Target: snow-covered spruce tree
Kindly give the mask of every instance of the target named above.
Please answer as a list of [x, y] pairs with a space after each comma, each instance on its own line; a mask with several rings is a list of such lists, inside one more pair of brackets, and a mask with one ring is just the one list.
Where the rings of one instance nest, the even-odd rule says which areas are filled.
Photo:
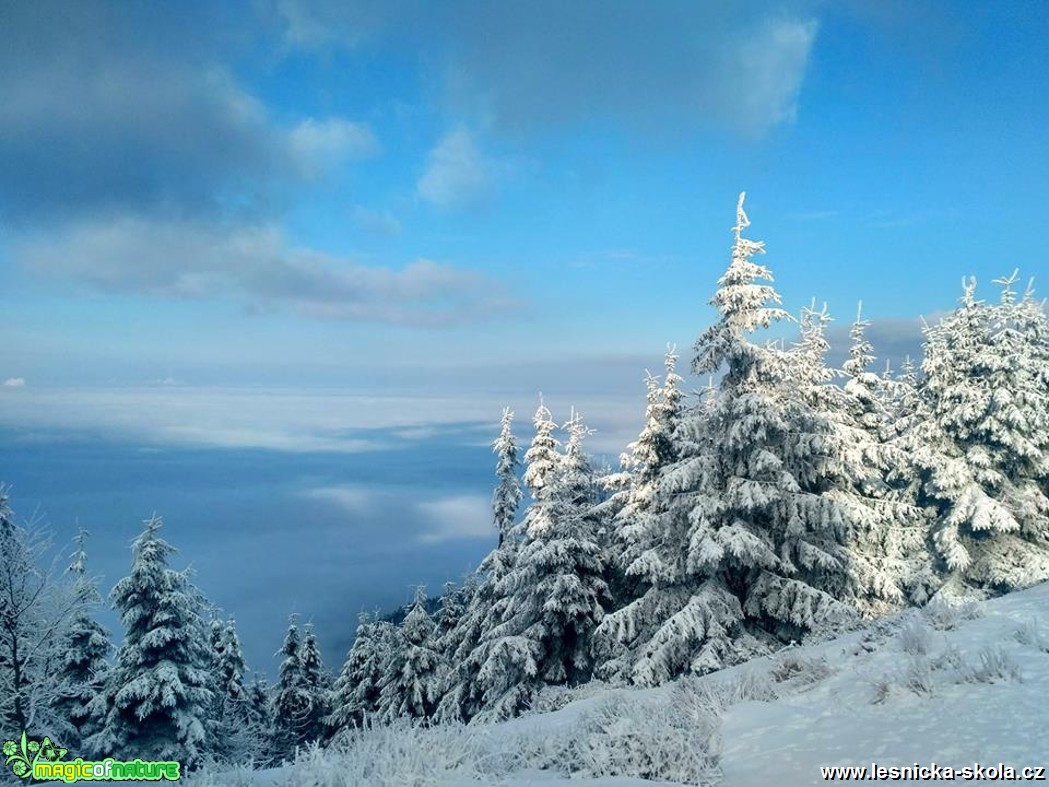
[[212, 756], [219, 761], [240, 764], [268, 761], [270, 740], [272, 733], [268, 719], [268, 711], [259, 711], [258, 702], [268, 705], [268, 697], [252, 697], [243, 680], [247, 669], [234, 620], [231, 616], [225, 621], [215, 618], [212, 622], [212, 673], [214, 700], [209, 729], [210, 734], [214, 742]]
[[522, 499], [522, 493], [517, 476], [518, 463], [518, 447], [512, 431], [513, 412], [508, 408], [504, 408], [502, 416], [500, 433], [493, 445], [493, 450], [497, 456], [496, 472], [499, 482], [493, 494], [493, 511], [499, 538], [498, 544], [501, 546], [506, 538], [510, 537], [510, 532], [514, 524], [518, 507]]
[[645, 424], [638, 437], [621, 457], [622, 480], [612, 477], [612, 482], [621, 489], [598, 509], [614, 511], [611, 548], [606, 555], [606, 571], [614, 611], [603, 619], [593, 639], [596, 672], [599, 677], [616, 682], [626, 681], [634, 656], [629, 646], [638, 641], [638, 628], [658, 626], [658, 621], [636, 619], [642, 606], [636, 603], [648, 591], [648, 585], [635, 573], [630, 573], [629, 568], [640, 555], [653, 516], [663, 502], [657, 494], [658, 482], [664, 470], [679, 458], [675, 434], [684, 410], [680, 376], [676, 372], [677, 357], [674, 348], [668, 346], [665, 362], [666, 373], [662, 383], [653, 375], [646, 373], [647, 403]]
[[[592, 509], [595, 491], [594, 478], [581, 444], [588, 431], [575, 413], [566, 426], [570, 434], [564, 455], [554, 454], [554, 463], [547, 465], [550, 456], [545, 449], [528, 453], [541, 467], [528, 466], [525, 476], [534, 498], [525, 516], [526, 536], [512, 569], [496, 587], [496, 595], [507, 600], [501, 621], [485, 631], [478, 647], [481, 655], [477, 682], [483, 693], [483, 711], [479, 716], [489, 720], [507, 718], [526, 708], [542, 685], [580, 684], [591, 676], [590, 637], [602, 618], [607, 595]], [[542, 405], [536, 417], [537, 439], [542, 448], [552, 443], [549, 414]]]
[[92, 710], [104, 713], [103, 728], [85, 742], [89, 750], [99, 759], [108, 756], [157, 760], [179, 760], [188, 768], [195, 768], [207, 753], [206, 724], [213, 700], [207, 632], [201, 613], [205, 604], [198, 590], [190, 583], [188, 573], [168, 568], [168, 559], [176, 550], [158, 535], [163, 521], [155, 514], [132, 544], [133, 563], [130, 574], [116, 583], [110, 595], [124, 627], [124, 638], [106, 681], [105, 690], [92, 701]]
[[1014, 277], [999, 282], [1003, 287], [1001, 302], [993, 307], [975, 299], [975, 279], [963, 280], [962, 304], [936, 326], [926, 328], [923, 401], [929, 415], [916, 426], [912, 443], [916, 459], [923, 472], [923, 492], [939, 511], [932, 538], [947, 580], [941, 592], [950, 595], [1012, 591], [1049, 578], [1049, 422], [1049, 383], [1046, 317], [1030, 290], [1020, 302], [1015, 299]]
[[83, 606], [83, 600], [69, 583], [60, 582], [50, 567], [44, 567], [51, 544], [45, 532], [35, 524], [18, 525], [9, 506], [6, 487], [0, 484], [0, 722], [4, 729], [57, 734], [57, 728], [62, 726], [51, 709], [56, 689], [53, 673], [60, 668], [63, 655], [61, 648], [66, 628]]
[[399, 718], [429, 719], [436, 709], [444, 679], [441, 671], [442, 661], [434, 646], [434, 625], [426, 606], [426, 591], [421, 585], [416, 591], [414, 602], [398, 631], [399, 635], [399, 646], [394, 651], [385, 673], [379, 703], [379, 715], [381, 720], [389, 722]]
[[454, 723], [470, 720], [480, 708], [481, 698], [475, 679], [480, 666], [473, 658], [481, 653], [476, 650], [489, 615], [494, 594], [491, 573], [484, 568], [492, 565], [496, 552], [512, 542], [505, 540], [503, 544], [487, 556], [477, 571], [467, 576], [462, 587], [457, 591], [462, 609], [454, 628], [437, 637], [436, 649], [445, 663], [444, 682], [439, 691], [440, 698], [433, 718], [440, 723]]
[[273, 722], [274, 728], [273, 745], [275, 757], [292, 759], [297, 749], [324, 737], [326, 733], [326, 721], [331, 712], [329, 682], [323, 668], [316, 637], [311, 626], [307, 626], [301, 640], [293, 614], [280, 653], [282, 657], [273, 704]]
[[302, 682], [308, 698], [308, 706], [301, 727], [302, 734], [306, 742], [320, 741], [325, 736], [325, 721], [331, 711], [331, 680], [323, 664], [316, 635], [311, 625], [307, 625], [304, 634], [299, 654], [301, 665]]
[[[516, 563], [521, 545], [533, 520], [515, 521], [522, 491], [517, 483], [516, 442], [510, 434], [510, 417], [505, 409], [499, 436], [493, 445], [497, 458], [497, 475], [501, 481], [493, 498], [493, 514], [499, 538], [497, 545], [484, 559], [464, 587], [465, 610], [454, 630], [440, 640], [439, 651], [452, 667], [446, 672], [435, 716], [437, 720], [444, 723], [471, 719], [485, 706], [484, 690], [477, 680], [480, 670], [489, 657], [492, 641], [486, 634], [502, 623], [510, 601], [505, 589], [505, 579]], [[533, 420], [536, 434], [525, 456], [527, 470], [524, 479], [534, 497], [543, 486], [548, 487], [559, 462], [558, 443], [553, 435], [557, 427], [540, 396], [540, 402]], [[512, 511], [507, 504], [515, 500]]]
[[79, 747], [84, 739], [99, 731], [102, 719], [93, 713], [90, 704], [93, 698], [102, 692], [109, 667], [107, 658], [112, 648], [108, 633], [94, 618], [94, 613], [101, 600], [95, 579], [87, 575], [86, 566], [87, 557], [85, 546], [88, 532], [80, 527], [75, 541], [76, 547], [67, 570], [73, 578], [75, 594], [82, 604], [74, 615], [64, 636], [61, 661], [57, 672], [52, 678], [57, 684], [55, 695], [52, 701], [53, 714], [57, 722], [65, 722], [66, 726], [56, 730], [66, 748]]
[[254, 749], [259, 752], [258, 759], [259, 764], [270, 764], [273, 760], [273, 754], [269, 747], [273, 734], [272, 703], [268, 684], [264, 676], [256, 672], [253, 676], [251, 682], [245, 686], [246, 706], [246, 713], [248, 728], [257, 731], [258, 743]]
[[801, 340], [796, 349], [807, 362], [794, 365], [798, 393], [829, 426], [823, 467], [818, 470], [823, 479], [809, 486], [839, 505], [846, 521], [846, 542], [849, 552], [848, 586], [832, 589], [837, 597], [851, 599], [860, 613], [871, 618], [898, 610], [908, 603], [924, 603], [936, 583], [928, 550], [928, 521], [915, 500], [894, 490], [886, 480], [909, 460], [906, 454], [894, 443], [887, 440], [887, 414], [878, 393], [882, 381], [868, 370], [873, 360], [872, 350], [863, 333], [867, 324], [858, 314], [850, 332], [852, 344], [842, 373], [846, 379], [844, 389], [830, 383], [835, 373], [826, 366], [825, 359], [829, 346], [823, 333], [829, 317], [825, 308], [817, 313], [813, 307], [804, 311], [801, 322]]
[[303, 673], [301, 655], [301, 641], [296, 621], [297, 615], [292, 615], [281, 648], [276, 655], [281, 656], [277, 683], [274, 690], [272, 711], [273, 725], [272, 747], [274, 756], [277, 760], [294, 760], [297, 748], [305, 744], [307, 740], [304, 729], [310, 707], [310, 700]]
[[[828, 619], [849, 615], [851, 609], [833, 596], [845, 583], [848, 567], [842, 542], [846, 527], [839, 504], [821, 495], [829, 427], [799, 392], [799, 381], [817, 378], [820, 370], [804, 367], [812, 356], [772, 344], [757, 345], [748, 337], [758, 329], [789, 318], [771, 284], [772, 272], [750, 260], [765, 247], [741, 236], [749, 224], [740, 195], [730, 263], [711, 302], [720, 312], [719, 320], [698, 337], [692, 372], [711, 376], [724, 371], [716, 398], [688, 412], [677, 429], [680, 457], [661, 477], [658, 489], [667, 509], [652, 518], [639, 540], [639, 556], [627, 569], [650, 585], [631, 616], [613, 634], [638, 654], [629, 675], [637, 685], [657, 685], [685, 672], [702, 673], [715, 670], [765, 651], [772, 642], [789, 640]], [[661, 624], [652, 636], [631, 627], [629, 621], [654, 620]]]
[[339, 675], [333, 684], [332, 711], [327, 720], [328, 737], [332, 738], [342, 732], [363, 726], [367, 720], [374, 718], [378, 713], [383, 679], [392, 656], [391, 647], [394, 631], [393, 625], [362, 612], [358, 617], [358, 625], [355, 638]]

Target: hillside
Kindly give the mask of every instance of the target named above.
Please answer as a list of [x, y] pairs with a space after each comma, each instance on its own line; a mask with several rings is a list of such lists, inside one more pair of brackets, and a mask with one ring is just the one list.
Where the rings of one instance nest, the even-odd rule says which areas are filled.
[[[906, 766], [997, 767], [1000, 763], [1020, 769], [1046, 766], [1049, 746], [1049, 583], [978, 605], [912, 610], [819, 644], [787, 648], [779, 653], [728, 670], [650, 690], [618, 689], [596, 684], [540, 697], [546, 712], [536, 712], [502, 724], [415, 729], [404, 726], [369, 731], [339, 752], [309, 752], [294, 765], [268, 771], [201, 774], [187, 781], [195, 787], [336, 787], [366, 785], [377, 787], [557, 784], [567, 779], [595, 787], [696, 784], [729, 787], [823, 784], [820, 766]], [[897, 777], [895, 784], [922, 783]]]

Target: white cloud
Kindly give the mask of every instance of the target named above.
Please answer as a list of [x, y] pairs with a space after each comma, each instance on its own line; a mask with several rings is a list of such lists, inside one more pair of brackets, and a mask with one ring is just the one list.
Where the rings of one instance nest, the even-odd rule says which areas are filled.
[[289, 245], [278, 227], [272, 225], [229, 227], [200, 222], [125, 217], [80, 223], [63, 233], [50, 233], [23, 240], [15, 246], [15, 258], [30, 268], [79, 280], [104, 291], [145, 293], [178, 298], [233, 298], [261, 310], [287, 306], [310, 317], [424, 326], [446, 325], [481, 318], [512, 304], [496, 284], [473, 272], [425, 259], [417, 259], [400, 270], [362, 265], [352, 260]]
[[420, 541], [427, 543], [437, 543], [450, 540], [484, 538], [493, 538], [495, 531], [490, 501], [486, 498], [478, 495], [462, 495], [442, 498], [437, 500], [417, 503], [418, 511], [431, 523], [431, 529], [420, 536]]
[[318, 176], [348, 159], [358, 159], [376, 154], [380, 148], [370, 128], [364, 124], [356, 123], [340, 118], [321, 120], [309, 118], [292, 129], [289, 135], [289, 144], [304, 174], [310, 177]]
[[24, 387], [26, 383], [25, 379], [20, 377], [11, 377], [13, 378], [8, 378], [2, 383], [3, 387]]
[[442, 138], [429, 154], [427, 168], [417, 185], [417, 191], [420, 197], [440, 208], [451, 210], [476, 206], [489, 196], [494, 186], [495, 176], [495, 163], [480, 153], [471, 132], [461, 128], [450, 132]]

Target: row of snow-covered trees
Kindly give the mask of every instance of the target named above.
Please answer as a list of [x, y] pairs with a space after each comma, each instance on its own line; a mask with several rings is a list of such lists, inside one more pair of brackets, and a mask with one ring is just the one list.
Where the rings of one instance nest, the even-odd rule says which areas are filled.
[[178, 760], [191, 769], [207, 762], [265, 764], [293, 756], [296, 747], [323, 736], [330, 682], [322, 666], [316, 636], [308, 626], [301, 640], [293, 620], [284, 643], [278, 683], [271, 689], [257, 672], [250, 681], [233, 618], [223, 620], [191, 581], [188, 572], [171, 569], [167, 562], [175, 549], [160, 537], [161, 519], [152, 517], [132, 545], [133, 560], [130, 574], [116, 583], [109, 597], [122, 623], [123, 639], [115, 649], [108, 633], [94, 618], [101, 600], [96, 581], [86, 572], [85, 531], [80, 531], [65, 577], [44, 569], [47, 547], [39, 527], [17, 525], [0, 488], [0, 727], [10, 738], [24, 730], [38, 738], [46, 734], [78, 756]]
[[908, 359], [899, 373], [876, 373], [865, 321], [857, 314], [847, 359], [839, 371], [827, 367], [826, 310], [804, 309], [795, 343], [757, 340], [755, 332], [792, 317], [781, 307], [769, 269], [753, 261], [764, 245], [742, 236], [749, 223], [740, 195], [731, 259], [712, 300], [720, 318], [697, 339], [691, 371], [719, 382], [692, 400], [684, 392], [673, 352], [668, 352], [663, 379], [649, 376], [645, 426], [622, 460], [622, 472], [597, 473], [582, 449], [587, 430], [576, 413], [563, 427], [564, 445], [549, 411], [541, 402], [534, 419], [535, 434], [524, 456], [523, 480], [531, 499], [522, 513], [511, 414], [505, 411], [496, 449], [499, 484], [493, 499], [498, 544], [462, 588], [446, 590], [434, 621], [420, 595], [401, 627], [362, 615], [355, 642], [334, 688], [328, 735], [360, 723], [406, 716], [437, 721], [505, 718], [528, 707], [542, 687], [597, 679], [654, 686], [683, 674], [708, 672], [765, 653], [817, 630], [941, 597], [1004, 592], [1049, 579], [1049, 319], [1030, 288], [1018, 298], [1014, 276], [1001, 282], [1001, 300], [993, 305], [976, 300], [974, 281], [966, 281], [960, 307], [934, 327], [927, 326], [920, 375]]
[[764, 245], [742, 236], [749, 222], [740, 196], [731, 259], [712, 300], [720, 317], [697, 339], [691, 371], [712, 382], [697, 396], [687, 396], [671, 350], [663, 377], [648, 376], [644, 426], [616, 472], [594, 468], [585, 450], [586, 426], [575, 411], [560, 428], [542, 400], [533, 420], [534, 434], [522, 458], [507, 410], [495, 446], [498, 482], [492, 502], [498, 544], [460, 587], [447, 586], [434, 613], [421, 589], [402, 623], [361, 614], [355, 641], [336, 680], [325, 675], [313, 630], [288, 627], [275, 686], [248, 683], [233, 622], [218, 620], [186, 574], [167, 567], [172, 548], [159, 537], [160, 520], [151, 519], [133, 546], [133, 570], [111, 592], [125, 632], [112, 664], [108, 635], [91, 617], [100, 595], [85, 569], [82, 537], [65, 584], [34, 567], [43, 550], [0, 503], [0, 720], [6, 729], [50, 730], [92, 756], [117, 752], [187, 762], [280, 760], [305, 743], [329, 741], [365, 724], [409, 718], [429, 723], [507, 718], [528, 707], [543, 688], [594, 679], [651, 687], [688, 673], [706, 673], [770, 651], [818, 630], [944, 597], [1004, 592], [1049, 578], [1049, 319], [1030, 288], [1018, 295], [1014, 276], [1003, 281], [998, 303], [978, 301], [973, 280], [965, 281], [961, 306], [934, 326], [926, 326], [921, 369], [905, 361], [899, 373], [876, 373], [865, 321], [857, 315], [847, 359], [839, 371], [827, 367], [826, 310], [803, 309], [795, 342], [760, 341], [755, 333], [791, 316], [781, 308], [769, 269], [753, 261]]

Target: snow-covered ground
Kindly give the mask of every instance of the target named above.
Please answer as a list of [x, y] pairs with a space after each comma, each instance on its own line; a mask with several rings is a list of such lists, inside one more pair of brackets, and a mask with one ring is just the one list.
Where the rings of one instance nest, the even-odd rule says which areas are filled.
[[974, 766], [1049, 766], [1049, 584], [978, 605], [913, 610], [821, 644], [794, 648], [714, 674], [651, 690], [627, 690], [596, 686], [546, 695], [543, 700], [555, 709], [492, 726], [450, 727], [422, 730], [405, 727], [371, 731], [344, 752], [310, 752], [293, 766], [254, 773], [201, 774], [186, 781], [197, 787], [341, 787], [345, 785], [463, 787], [480, 784], [553, 785], [568, 779], [593, 787], [632, 787], [691, 784], [755, 787], [823, 784], [820, 766]]

